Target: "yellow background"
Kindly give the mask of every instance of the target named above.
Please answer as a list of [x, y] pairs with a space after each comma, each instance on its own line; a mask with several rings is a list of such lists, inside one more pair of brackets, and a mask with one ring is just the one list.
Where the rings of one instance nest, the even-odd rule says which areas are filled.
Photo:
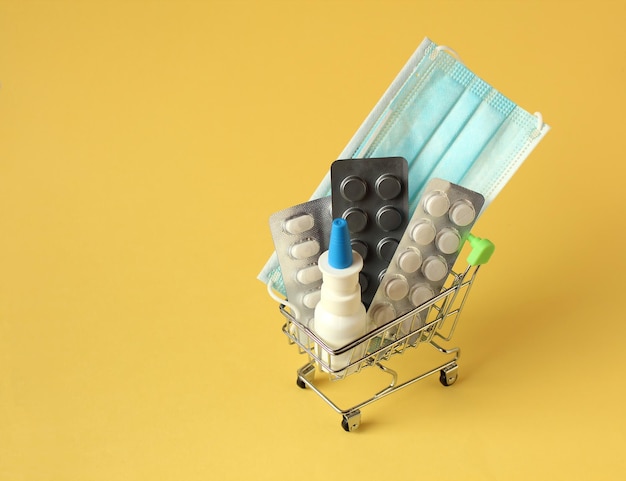
[[[625, 2], [435, 2], [431, 1], [297, 2], [64, 2], [0, 1], [0, 480], [5, 480], [396, 479], [623, 479], [626, 467], [624, 267], [624, 175], [626, 55]], [[475, 234], [491, 238], [498, 247], [492, 262], [482, 270], [454, 339], [462, 349], [459, 383], [445, 389], [432, 377], [364, 409], [361, 429], [349, 434], [340, 429], [340, 417], [311, 392], [295, 387], [295, 370], [305, 361], [281, 334], [282, 318], [256, 276], [273, 248], [267, 221], [271, 213], [305, 200], [424, 36], [455, 49], [472, 70], [530, 112], [541, 111], [552, 130], [476, 225]], [[419, 349], [397, 359], [398, 366], [410, 369], [421, 357]], [[358, 377], [342, 395], [363, 387]]]

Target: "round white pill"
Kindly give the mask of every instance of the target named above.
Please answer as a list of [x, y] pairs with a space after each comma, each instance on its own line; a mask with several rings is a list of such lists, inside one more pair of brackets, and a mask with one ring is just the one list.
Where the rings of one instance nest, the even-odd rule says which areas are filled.
[[424, 209], [426, 212], [434, 217], [439, 217], [445, 214], [448, 210], [450, 206], [449, 200], [447, 196], [444, 192], [439, 191], [435, 191], [427, 195], [424, 201]]
[[459, 226], [467, 226], [475, 219], [476, 215], [475, 210], [473, 206], [469, 201], [465, 200], [459, 200], [453, 204], [449, 211], [449, 217], [451, 221], [455, 224]]
[[296, 275], [296, 279], [302, 284], [310, 284], [318, 281], [322, 279], [322, 275], [321, 271], [317, 265], [312, 265], [302, 269], [298, 271]]
[[435, 243], [437, 247], [442, 253], [447, 254], [451, 254], [455, 252], [459, 249], [461, 243], [461, 239], [459, 234], [455, 230], [448, 228], [444, 228], [437, 234]]
[[380, 304], [374, 308], [372, 316], [375, 325], [379, 327], [393, 320], [396, 314], [394, 309], [391, 305], [387, 304]]
[[391, 299], [395, 301], [401, 300], [407, 295], [409, 290], [409, 286], [407, 280], [403, 277], [395, 277], [386, 282], [385, 288], [385, 294]]
[[295, 259], [306, 259], [315, 255], [320, 252], [320, 246], [318, 241], [314, 239], [310, 239], [291, 246], [290, 251], [291, 256]]
[[398, 256], [397, 262], [400, 269], [407, 273], [412, 273], [418, 270], [421, 265], [422, 261], [421, 253], [417, 249], [409, 248]]
[[319, 302], [321, 297], [321, 290], [319, 289], [308, 293], [303, 296], [302, 301], [304, 306], [310, 309], [315, 308]]
[[411, 302], [414, 306], [418, 306], [434, 297], [434, 291], [429, 287], [425, 285], [417, 285], [412, 288], [409, 294], [409, 298]]
[[410, 234], [411, 239], [415, 242], [420, 245], [427, 245], [432, 242], [435, 237], [436, 231], [434, 226], [431, 222], [426, 219], [423, 219], [411, 227]]
[[295, 235], [300, 234], [309, 230], [314, 226], [314, 220], [313, 216], [309, 214], [298, 216], [287, 220], [284, 224], [284, 228], [285, 232]]
[[429, 280], [433, 282], [437, 282], [445, 278], [447, 274], [447, 265], [445, 261], [441, 258], [437, 256], [431, 256], [424, 261], [422, 265], [422, 271], [425, 277]]

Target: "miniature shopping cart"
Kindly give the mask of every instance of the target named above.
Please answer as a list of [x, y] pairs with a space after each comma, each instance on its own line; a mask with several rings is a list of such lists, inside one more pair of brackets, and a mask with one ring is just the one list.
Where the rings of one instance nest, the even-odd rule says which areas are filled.
[[[472, 249], [467, 259], [467, 267], [461, 272], [451, 271], [441, 292], [436, 296], [400, 317], [368, 333], [340, 348], [332, 349], [310, 329], [299, 322], [283, 304], [279, 310], [286, 319], [283, 330], [290, 343], [298, 346], [300, 353], [308, 355], [308, 362], [297, 371], [297, 385], [301, 388], [310, 388], [343, 418], [341, 424], [345, 431], [352, 431], [358, 428], [361, 422], [361, 409], [370, 404], [431, 375], [438, 374], [440, 382], [445, 386], [450, 386], [457, 380], [460, 351], [459, 347], [445, 347], [441, 344], [451, 341], [461, 313], [480, 267], [488, 261], [496, 247], [489, 240], [476, 237], [470, 234], [468, 239]], [[328, 375], [331, 380], [341, 380], [370, 367], [375, 367], [392, 377], [389, 384], [369, 398], [350, 407], [341, 408], [325, 394], [316, 379], [316, 373]], [[398, 385], [398, 373], [383, 364], [392, 357], [423, 344], [431, 346], [444, 356], [444, 362], [414, 376]]]

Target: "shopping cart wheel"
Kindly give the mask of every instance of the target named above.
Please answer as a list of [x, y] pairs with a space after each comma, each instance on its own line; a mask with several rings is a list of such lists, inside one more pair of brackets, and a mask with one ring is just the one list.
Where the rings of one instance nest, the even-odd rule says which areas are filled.
[[450, 386], [455, 383], [458, 377], [458, 365], [454, 364], [444, 368], [440, 372], [440, 381], [442, 385], [446, 386]]
[[297, 386], [302, 389], [306, 388], [305, 378], [308, 382], [312, 383], [315, 375], [315, 364], [309, 363], [298, 370], [298, 376], [296, 382]]
[[342, 427], [346, 432], [350, 432], [356, 430], [360, 426], [361, 414], [359, 410], [355, 410], [344, 415], [341, 423]]

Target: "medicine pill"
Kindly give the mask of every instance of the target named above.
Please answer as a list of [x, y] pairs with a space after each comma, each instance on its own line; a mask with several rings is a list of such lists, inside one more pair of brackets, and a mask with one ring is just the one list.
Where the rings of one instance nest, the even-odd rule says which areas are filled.
[[352, 208], [347, 210], [343, 213], [342, 217], [347, 221], [349, 229], [351, 233], [360, 233], [366, 228], [368, 219], [366, 213], [362, 210], [358, 208]]
[[433, 298], [435, 294], [433, 290], [427, 285], [417, 285], [412, 287], [409, 294], [409, 298], [412, 304], [416, 307]]
[[425, 277], [429, 280], [435, 282], [442, 280], [446, 276], [448, 271], [448, 267], [444, 259], [438, 256], [431, 256], [425, 260], [422, 266], [422, 271]]
[[351, 240], [351, 245], [352, 249], [358, 253], [364, 261], [367, 257], [368, 253], [369, 250], [367, 244], [361, 241], [355, 240]]
[[307, 259], [320, 253], [320, 245], [318, 241], [314, 239], [308, 239], [301, 242], [292, 246], [291, 245], [290, 253], [293, 258], [298, 260]]
[[284, 224], [284, 229], [287, 233], [295, 235], [304, 233], [314, 227], [314, 221], [313, 217], [309, 214], [305, 214], [286, 220]]
[[372, 318], [376, 325], [382, 326], [382, 325], [386, 324], [396, 318], [396, 314], [394, 308], [389, 304], [381, 304], [376, 306], [371, 315]]
[[450, 209], [449, 214], [450, 220], [455, 224], [462, 227], [466, 226], [473, 222], [476, 216], [476, 213], [474, 208], [470, 202], [464, 200], [460, 200], [455, 202]]
[[368, 311], [368, 315], [375, 328], [380, 326], [381, 316], [373, 316], [379, 305], [392, 306], [397, 318], [411, 312], [411, 316], [416, 322], [402, 321], [397, 334], [406, 333], [427, 319], [430, 306], [418, 311], [414, 309], [440, 293], [461, 249], [463, 241], [467, 236], [484, 202], [483, 195], [441, 179], [432, 179], [427, 185], [412, 217], [396, 249]]
[[392, 207], [385, 206], [378, 211], [376, 215], [376, 220], [378, 224], [382, 230], [387, 232], [396, 230], [402, 223], [403, 219], [403, 215], [396, 209]]
[[389, 238], [383, 238], [377, 246], [377, 250], [378, 256], [381, 260], [385, 261], [385, 264], [388, 264], [391, 260], [396, 250], [398, 243], [397, 239]]
[[421, 219], [414, 224], [410, 229], [410, 236], [413, 241], [422, 246], [428, 245], [430, 243], [434, 240], [436, 233], [435, 227], [429, 220], [425, 219]]
[[342, 181], [340, 189], [341, 194], [347, 201], [354, 202], [362, 199], [365, 195], [367, 191], [367, 185], [361, 178], [354, 176], [349, 176]]
[[412, 248], [407, 248], [404, 252], [399, 253], [397, 262], [400, 269], [404, 272], [408, 273], [412, 273], [416, 271], [420, 268], [422, 261], [421, 255], [419, 250]]
[[392, 175], [382, 175], [377, 179], [375, 187], [377, 193], [382, 199], [387, 200], [393, 199], [399, 196], [402, 191], [402, 184], [400, 180], [396, 177]]
[[434, 217], [440, 217], [444, 215], [448, 210], [450, 206], [449, 200], [447, 196], [444, 192], [439, 191], [435, 191], [426, 196], [423, 203], [425, 212], [429, 214]]
[[297, 280], [302, 284], [311, 284], [318, 281], [322, 280], [322, 274], [317, 264], [315, 264], [304, 268], [298, 271], [296, 275]]
[[306, 293], [303, 297], [302, 302], [304, 306], [310, 309], [314, 309], [317, 305], [321, 297], [321, 290], [318, 288], [317, 290]]
[[460, 247], [461, 240], [460, 236], [457, 231], [450, 228], [444, 228], [436, 235], [436, 245], [439, 250], [445, 254], [451, 254], [457, 251]]
[[408, 165], [406, 159], [399, 157], [338, 160], [331, 165], [331, 185], [333, 218], [344, 218], [348, 223], [353, 249], [359, 253], [364, 260], [364, 264], [361, 277], [366, 280], [362, 285], [362, 302], [368, 307], [380, 284], [379, 275], [388, 265], [407, 226], [409, 216], [408, 197]]
[[402, 299], [407, 295], [409, 290], [409, 286], [405, 278], [401, 277], [395, 277], [386, 282], [385, 287], [385, 292], [387, 296], [391, 299], [396, 301]]

